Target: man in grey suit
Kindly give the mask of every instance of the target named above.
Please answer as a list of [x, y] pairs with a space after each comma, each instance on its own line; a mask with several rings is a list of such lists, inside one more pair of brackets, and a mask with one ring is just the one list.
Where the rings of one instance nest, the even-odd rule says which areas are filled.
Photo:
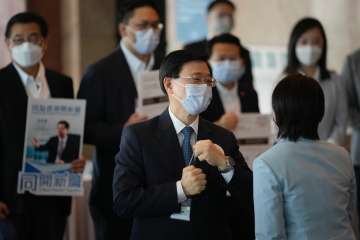
[[[351, 154], [351, 156], [355, 171], [356, 179], [357, 183], [360, 183], [360, 48], [353, 53], [348, 56], [345, 61], [342, 72], [342, 78], [346, 92], [348, 105], [349, 119], [350, 124], [352, 128]], [[358, 186], [357, 193], [358, 205], [359, 207], [360, 191]]]

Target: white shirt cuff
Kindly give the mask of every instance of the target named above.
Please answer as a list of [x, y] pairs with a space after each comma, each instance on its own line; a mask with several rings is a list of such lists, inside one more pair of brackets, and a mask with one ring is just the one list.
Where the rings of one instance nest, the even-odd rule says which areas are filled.
[[227, 184], [230, 182], [234, 174], [234, 170], [230, 170], [229, 172], [225, 173], [223, 173], [221, 174]]
[[187, 198], [183, 190], [180, 179], [179, 181], [176, 182], [177, 193], [178, 203], [181, 203], [187, 200]]

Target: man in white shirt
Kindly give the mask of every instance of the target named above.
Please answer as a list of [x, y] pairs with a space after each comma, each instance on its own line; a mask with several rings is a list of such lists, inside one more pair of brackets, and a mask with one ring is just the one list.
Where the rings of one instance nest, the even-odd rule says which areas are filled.
[[[252, 175], [239, 151], [235, 137], [232, 133], [201, 118], [199, 114], [207, 108], [211, 98], [211, 89], [215, 84], [211, 74], [209, 64], [199, 56], [195, 56], [184, 50], [179, 50], [169, 54], [161, 64], [159, 80], [162, 88], [169, 98], [170, 105], [161, 115], [145, 122], [131, 125], [124, 128], [119, 151], [116, 157], [116, 164], [113, 187], [114, 197], [114, 210], [120, 216], [134, 218], [131, 240], [153, 240], [171, 239], [175, 240], [196, 239], [253, 239], [254, 225], [252, 202]], [[236, 215], [243, 221], [234, 221], [232, 215]], [[232, 202], [237, 202], [236, 207], [232, 207]]]
[[114, 167], [114, 158], [117, 152], [123, 127], [128, 125], [146, 120], [147, 116], [135, 111], [136, 107], [137, 93], [136, 83], [138, 72], [159, 68], [159, 61], [154, 58], [153, 54], [159, 42], [162, 26], [157, 8], [151, 1], [143, 0], [133, 0], [123, 3], [119, 19], [118, 31], [121, 36], [121, 41], [118, 48], [109, 55], [89, 67], [83, 77], [80, 86], [78, 97], [87, 100], [86, 122], [84, 139], [86, 143], [95, 145], [97, 155], [94, 164], [93, 180], [90, 198], [90, 210], [95, 224], [96, 240], [124, 239], [128, 239], [131, 231], [131, 220], [117, 217], [113, 214], [112, 204], [113, 198], [111, 189]]
[[[18, 174], [22, 166], [23, 152], [25, 135], [27, 104], [29, 98], [39, 98], [43, 99], [54, 98], [73, 98], [73, 87], [71, 78], [45, 68], [41, 60], [47, 49], [47, 39], [48, 29], [46, 21], [40, 16], [26, 11], [15, 15], [10, 19], [6, 27], [5, 35], [12, 61], [9, 65], [0, 70], [0, 84], [1, 88], [0, 101], [0, 221], [7, 221], [15, 227], [17, 239], [22, 240], [62, 240], [64, 233], [67, 219], [71, 209], [71, 197], [37, 196], [28, 193], [22, 194], [17, 194], [17, 186]], [[73, 171], [82, 171], [86, 161], [81, 158], [72, 162]]]
[[202, 117], [219, 125], [229, 130], [234, 130], [236, 127], [242, 112], [259, 112], [258, 99], [256, 91], [248, 81], [244, 81], [244, 77], [246, 66], [246, 62], [243, 55], [243, 49], [238, 38], [230, 34], [223, 34], [217, 36], [210, 40], [208, 44], [209, 62], [212, 68], [214, 78], [216, 81], [216, 86], [213, 90], [213, 96], [211, 104], [205, 112], [201, 114]]

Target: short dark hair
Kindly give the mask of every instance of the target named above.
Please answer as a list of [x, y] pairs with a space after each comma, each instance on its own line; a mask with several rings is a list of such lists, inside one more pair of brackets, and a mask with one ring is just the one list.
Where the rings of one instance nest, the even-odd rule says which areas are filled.
[[292, 141], [296, 141], [301, 137], [315, 140], [319, 139], [318, 132], [318, 126], [324, 115], [324, 94], [321, 87], [317, 81], [301, 74], [296, 74], [292, 75], [289, 75], [279, 82], [275, 88], [272, 95], [272, 105], [274, 112], [276, 125], [279, 127], [278, 138], [287, 138]]
[[66, 120], [62, 120], [60, 121], [59, 121], [57, 125], [61, 125], [60, 124], [64, 125], [67, 130], [68, 128], [69, 130], [70, 126], [69, 122], [65, 121]]
[[134, 11], [138, 8], [144, 7], [147, 6], [153, 8], [158, 14], [160, 17], [160, 12], [158, 8], [154, 2], [150, 0], [128, 0], [124, 2], [126, 3], [122, 3], [119, 8], [118, 10], [117, 19], [118, 23], [128, 23], [129, 19], [134, 15]]
[[8, 22], [6, 26], [5, 33], [5, 38], [9, 38], [11, 34], [12, 27], [16, 24], [22, 24], [35, 23], [39, 26], [41, 34], [44, 38], [46, 38], [48, 34], [48, 25], [45, 19], [41, 16], [31, 12], [22, 12], [13, 16]]
[[290, 38], [288, 45], [288, 52], [287, 65], [285, 68], [284, 72], [288, 74], [293, 74], [297, 72], [301, 64], [298, 59], [296, 55], [296, 45], [300, 37], [307, 31], [314, 28], [318, 28], [320, 30], [324, 43], [323, 51], [318, 63], [320, 70], [320, 76], [321, 80], [330, 78], [330, 73], [327, 67], [326, 61], [327, 57], [327, 40], [326, 36], [325, 31], [320, 21], [314, 18], [307, 17], [300, 20], [296, 23], [291, 33]]
[[236, 8], [233, 2], [232, 2], [228, 0], [214, 0], [216, 1], [212, 1], [208, 6], [207, 9], [207, 13], [211, 13], [210, 12], [216, 5], [221, 4], [226, 4], [230, 6], [233, 10], [236, 10]]
[[165, 86], [164, 88], [163, 82], [164, 78], [168, 77], [171, 78], [175, 78], [179, 77], [179, 73], [181, 72], [183, 66], [187, 63], [195, 61], [198, 61], [206, 63], [209, 69], [211, 75], [211, 68], [207, 61], [201, 56], [195, 55], [190, 52], [186, 50], [177, 50], [170, 53], [165, 57], [160, 66], [159, 73], [159, 79], [161, 88], [164, 93], [166, 93]]
[[215, 44], [220, 43], [226, 43], [235, 45], [239, 47], [239, 52], [241, 52], [243, 48], [241, 44], [240, 39], [233, 35], [229, 33], [223, 33], [225, 34], [218, 35], [213, 38], [208, 42], [207, 47], [208, 56], [210, 57], [212, 55], [212, 51]]

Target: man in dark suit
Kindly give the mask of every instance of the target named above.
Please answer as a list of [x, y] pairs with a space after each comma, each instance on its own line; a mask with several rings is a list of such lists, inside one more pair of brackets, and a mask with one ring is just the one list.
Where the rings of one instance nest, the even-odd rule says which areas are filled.
[[[188, 44], [184, 46], [184, 49], [191, 51], [194, 54], [205, 57], [203, 58], [207, 60], [209, 56], [208, 49], [208, 41], [214, 37], [221, 34], [226, 33], [230, 33], [234, 26], [234, 14], [236, 10], [234, 3], [228, 0], [215, 0], [210, 3], [207, 9], [208, 34], [207, 38], [194, 42]], [[242, 58], [243, 58], [245, 66], [245, 72], [242, 78], [242, 82], [247, 84], [252, 87], [253, 85], [252, 65], [250, 57], [250, 53], [248, 49], [241, 45]]]
[[210, 121], [215, 122], [219, 125], [230, 130], [234, 130], [242, 112], [259, 112], [258, 101], [258, 97], [256, 92], [252, 85], [247, 82], [243, 82], [243, 77], [245, 73], [246, 63], [244, 59], [240, 40], [236, 37], [230, 34], [221, 34], [210, 40], [208, 46], [209, 58], [209, 62], [212, 68], [214, 78], [216, 79], [216, 87], [213, 88], [213, 95], [211, 103], [205, 112], [200, 115]]
[[74, 160], [78, 158], [79, 154], [80, 144], [80, 136], [68, 133], [70, 125], [67, 121], [63, 120], [58, 122], [57, 127], [57, 135], [50, 138], [44, 145], [40, 145], [38, 140], [35, 137], [32, 141], [33, 145], [36, 150], [43, 151], [48, 151], [48, 158], [47, 163], [55, 164], [53, 163], [59, 164], [70, 163]]
[[[5, 33], [6, 41], [13, 62], [0, 70], [0, 83], [2, 91], [0, 95], [0, 219], [4, 218], [16, 227], [17, 240], [62, 240], [65, 229], [67, 217], [70, 213], [71, 201], [70, 197], [35, 196], [28, 193], [21, 195], [17, 193], [17, 186], [18, 174], [22, 167], [28, 97], [47, 99], [48, 98], [73, 98], [72, 80], [68, 77], [45, 68], [41, 61], [47, 47], [47, 23], [42, 17], [28, 12], [24, 12], [13, 16], [7, 24]], [[82, 158], [73, 162], [72, 166], [75, 171], [82, 171], [86, 161]]]
[[131, 227], [131, 220], [116, 217], [112, 208], [112, 182], [115, 163], [114, 158], [117, 152], [123, 127], [135, 123], [145, 120], [147, 117], [135, 111], [135, 104], [137, 96], [136, 81], [138, 72], [158, 68], [158, 61], [154, 58], [153, 53], [158, 44], [162, 25], [156, 7], [150, 0], [132, 0], [123, 5], [120, 16], [119, 31], [122, 38], [118, 48], [108, 56], [89, 67], [81, 82], [78, 97], [87, 100], [86, 122], [85, 129], [85, 142], [95, 145], [97, 155], [94, 164], [93, 180], [90, 198], [90, 208], [95, 227], [97, 239], [125, 239], [129, 238]]
[[[214, 84], [208, 63], [199, 57], [182, 50], [170, 53], [161, 64], [159, 79], [163, 90], [169, 97], [170, 106], [163, 114], [148, 121], [126, 127], [123, 131], [119, 152], [116, 157], [116, 166], [114, 174], [113, 190], [114, 196], [114, 209], [119, 216], [134, 218], [131, 240], [172, 239], [176, 240], [195, 239], [233, 239], [231, 224], [228, 220], [228, 213], [235, 209], [227, 209], [226, 205], [229, 199], [234, 199], [240, 207], [253, 212], [252, 193], [252, 175], [239, 151], [235, 138], [232, 133], [199, 117], [199, 113], [206, 109], [211, 98], [211, 88]], [[247, 235], [242, 235], [240, 239], [254, 239], [253, 214], [242, 216], [245, 224], [236, 227], [243, 228]]]

